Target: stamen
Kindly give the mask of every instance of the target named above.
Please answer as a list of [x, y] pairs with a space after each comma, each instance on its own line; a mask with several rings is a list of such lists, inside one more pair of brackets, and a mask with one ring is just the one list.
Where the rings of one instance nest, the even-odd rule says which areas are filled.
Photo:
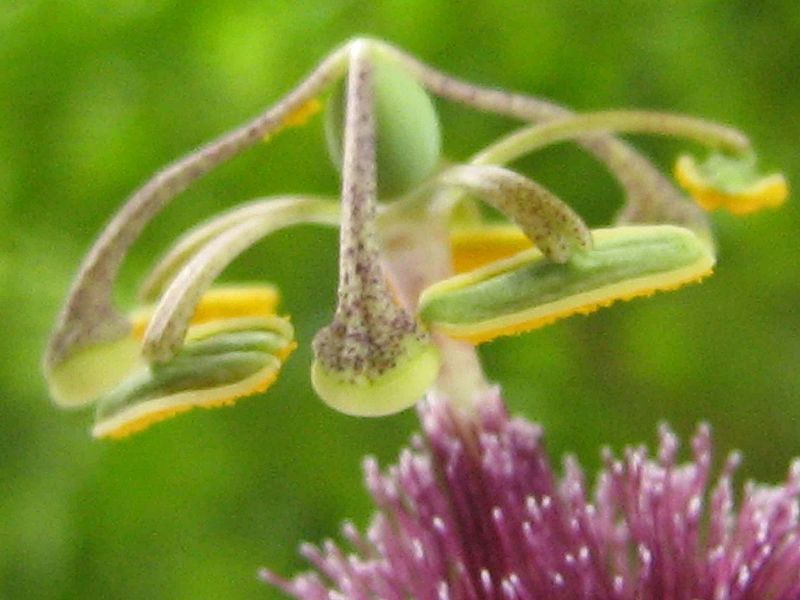
[[593, 250], [576, 255], [566, 265], [547, 262], [539, 250], [532, 249], [468, 273], [447, 279], [428, 288], [420, 298], [420, 318], [434, 330], [455, 338], [476, 343], [537, 328], [574, 314], [586, 314], [617, 301], [650, 295], [658, 291], [671, 290], [709, 275], [715, 261], [706, 244], [690, 230], [669, 225], [621, 227], [594, 231], [595, 244]]
[[197, 407], [212, 408], [231, 405], [239, 398], [262, 392], [271, 386], [284, 362], [295, 348], [293, 329], [287, 320], [277, 317], [257, 317], [238, 319], [229, 319], [191, 327], [186, 345], [179, 354], [167, 362], [153, 365], [144, 365], [99, 402], [93, 432], [94, 437], [118, 439], [143, 430], [155, 423]]

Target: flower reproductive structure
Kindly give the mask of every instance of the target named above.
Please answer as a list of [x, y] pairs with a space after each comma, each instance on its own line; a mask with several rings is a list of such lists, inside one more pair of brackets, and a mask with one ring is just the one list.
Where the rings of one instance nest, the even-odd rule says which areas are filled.
[[[301, 223], [340, 228], [338, 298], [332, 321], [313, 339], [312, 385], [322, 400], [335, 409], [357, 416], [380, 416], [409, 408], [429, 390], [443, 391], [468, 415], [480, 377], [460, 368], [475, 359], [469, 347], [502, 335], [517, 334], [574, 314], [584, 314], [611, 303], [676, 288], [709, 275], [715, 263], [715, 248], [705, 210], [723, 208], [738, 215], [781, 204], [789, 191], [782, 174], [760, 175], [747, 137], [731, 128], [692, 117], [636, 110], [578, 113], [541, 99], [471, 84], [442, 73], [385, 42], [358, 37], [332, 52], [296, 88], [262, 114], [162, 169], [131, 195], [97, 239], [80, 266], [46, 349], [44, 371], [54, 403], [63, 408], [97, 407], [92, 434], [99, 438], [119, 438], [194, 407], [216, 407], [268, 389], [296, 345], [292, 324], [277, 312], [279, 294], [273, 285], [214, 285], [219, 275], [240, 254], [274, 231]], [[330, 155], [342, 174], [340, 200], [304, 195], [259, 199], [224, 212], [183, 234], [157, 263], [140, 287], [140, 306], [126, 312], [114, 305], [112, 290], [123, 260], [145, 226], [169, 201], [219, 165], [286, 128], [302, 125], [323, 110]], [[506, 165], [545, 146], [573, 140], [609, 169], [625, 192], [625, 204], [610, 226], [592, 230], [563, 199]], [[522, 121], [523, 126], [457, 165], [443, 161], [440, 126], [431, 96]], [[711, 150], [706, 161], [681, 155], [674, 172], [689, 198], [617, 133], [646, 133], [685, 138]], [[503, 217], [501, 222], [485, 217], [479, 203], [486, 203]]]

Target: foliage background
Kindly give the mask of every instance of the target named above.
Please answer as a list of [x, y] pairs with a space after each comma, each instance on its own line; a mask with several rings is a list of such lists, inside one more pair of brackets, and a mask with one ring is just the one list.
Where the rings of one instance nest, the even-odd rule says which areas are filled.
[[[307, 345], [294, 355], [276, 388], [233, 409], [193, 414], [164, 424], [121, 444], [95, 443], [87, 436], [88, 414], [61, 413], [49, 404], [38, 364], [48, 330], [83, 251], [124, 197], [159, 166], [255, 113], [286, 91], [331, 48], [356, 32], [385, 37], [435, 65], [472, 80], [552, 97], [577, 108], [651, 107], [696, 114], [736, 124], [752, 135], [765, 166], [783, 168], [792, 182], [800, 181], [800, 95], [797, 81], [800, 51], [800, 5], [796, 2], [578, 2], [518, 0], [469, 4], [430, 0], [404, 2], [205, 0], [3, 0], [0, 14], [0, 315], [0, 598], [279, 598], [254, 580], [257, 567], [265, 563], [285, 573], [299, 569], [296, 542], [335, 535], [342, 517], [366, 523], [370, 510], [359, 476], [360, 456], [373, 452], [386, 465], [416, 427], [413, 411], [383, 420], [358, 420], [335, 414], [315, 399], [309, 386]], [[790, 458], [800, 453], [800, 342], [797, 201], [783, 210], [740, 220], [716, 214], [721, 256], [717, 275], [702, 285], [566, 322], [524, 337], [497, 342], [482, 349], [490, 375], [502, 383], [513, 410], [545, 423], [553, 456], [572, 451], [594, 471], [600, 446], [652, 441], [657, 423], [667, 419], [685, 438], [700, 419], [713, 423], [719, 449], [741, 448], [747, 458], [744, 474], [773, 482], [782, 476]], [[149, 262], [178, 232], [215, 211], [258, 195], [304, 191], [336, 193], [318, 121], [303, 130], [292, 130], [219, 170], [170, 207], [149, 229], [125, 268], [119, 298], [127, 301]], [[252, 250], [225, 275], [227, 279], [271, 279], [282, 286], [301, 339], [307, 342], [333, 311], [335, 234], [301, 228], [275, 237]], [[621, 200], [612, 180], [579, 151], [563, 146], [520, 163], [520, 167], [567, 197], [596, 225], [609, 218]], [[459, 159], [509, 128], [511, 123], [440, 103], [448, 155]], [[679, 145], [647, 139], [641, 144], [667, 168]]]

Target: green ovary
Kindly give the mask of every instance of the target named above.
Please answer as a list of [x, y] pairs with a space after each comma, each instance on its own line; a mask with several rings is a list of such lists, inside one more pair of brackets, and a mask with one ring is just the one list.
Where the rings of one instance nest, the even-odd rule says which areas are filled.
[[[399, 68], [390, 64], [378, 62], [374, 69], [375, 110], [377, 134], [378, 193], [380, 198], [391, 198], [405, 193], [430, 176], [439, 163], [441, 147], [441, 136], [437, 114], [430, 98], [419, 84]], [[326, 107], [325, 128], [329, 153], [335, 165], [341, 170], [342, 161], [345, 85], [343, 81], [335, 89]]]

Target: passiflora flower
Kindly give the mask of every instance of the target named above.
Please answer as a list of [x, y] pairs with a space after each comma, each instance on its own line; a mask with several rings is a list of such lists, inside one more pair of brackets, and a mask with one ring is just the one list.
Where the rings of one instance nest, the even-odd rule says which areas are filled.
[[[293, 328], [277, 311], [278, 290], [267, 284], [216, 284], [228, 264], [271, 232], [301, 223], [339, 228], [339, 282], [331, 320], [312, 340], [311, 383], [322, 400], [334, 409], [357, 416], [382, 416], [412, 407], [429, 391], [447, 391], [469, 416], [475, 389], [485, 388], [471, 345], [540, 327], [572, 314], [585, 314], [616, 301], [673, 289], [708, 276], [716, 261], [708, 218], [644, 157], [611, 133], [646, 133], [680, 137], [708, 146], [716, 156], [702, 167], [682, 157], [677, 175], [701, 205], [722, 204], [737, 212], [775, 203], [787, 190], [782, 176], [757, 177], [751, 145], [743, 134], [728, 127], [685, 116], [641, 111], [612, 111], [578, 114], [541, 99], [470, 84], [441, 73], [383, 42], [358, 37], [337, 49], [288, 95], [259, 116], [162, 169], [129, 198], [97, 240], [80, 267], [46, 351], [44, 370], [55, 403], [66, 408], [97, 405], [94, 436], [118, 437], [197, 406], [220, 406], [264, 390], [277, 375], [295, 344]], [[341, 170], [341, 198], [298, 196], [259, 199], [220, 213], [181, 236], [141, 284], [140, 305], [129, 310], [116, 308], [112, 291], [121, 263], [148, 222], [173, 198], [224, 161], [286, 129], [306, 124], [322, 110], [332, 162]], [[568, 202], [507, 164], [542, 147], [575, 140], [610, 169], [626, 194], [620, 217], [606, 227], [590, 229]], [[432, 96], [524, 121], [525, 125], [458, 164], [443, 160], [443, 138]], [[494, 208], [503, 221], [486, 220], [478, 203]]]
[[[711, 273], [717, 259], [706, 209], [724, 207], [737, 215], [782, 203], [789, 190], [783, 175], [759, 176], [749, 140], [735, 129], [686, 116], [640, 111], [612, 111], [577, 114], [545, 100], [476, 85], [453, 78], [378, 40], [356, 38], [336, 50], [288, 95], [259, 116], [164, 168], [134, 193], [102, 233], [82, 263], [47, 348], [43, 367], [55, 403], [67, 408], [96, 404], [93, 436], [119, 438], [195, 407], [217, 407], [268, 389], [297, 343], [289, 319], [277, 314], [278, 290], [267, 284], [223, 285], [214, 282], [232, 261], [271, 232], [301, 223], [339, 228], [339, 282], [331, 320], [312, 340], [311, 383], [322, 400], [334, 409], [356, 416], [382, 416], [417, 405], [424, 432], [384, 475], [373, 460], [366, 461], [366, 480], [377, 512], [365, 536], [344, 527], [354, 552], [346, 554], [331, 542], [302, 548], [318, 572], [285, 579], [265, 570], [263, 577], [299, 600], [593, 599], [714, 600], [800, 598], [799, 466], [793, 465], [785, 485], [770, 488], [747, 485], [736, 510], [730, 485], [737, 458], [729, 459], [717, 480], [712, 480], [709, 428], [702, 426], [692, 441], [693, 459], [684, 465], [676, 460], [676, 436], [663, 427], [656, 458], [640, 448], [628, 449], [620, 460], [608, 453], [591, 495], [576, 461], [567, 458], [562, 477], [551, 469], [540, 426], [507, 416], [497, 388], [485, 382], [473, 345], [540, 327], [569, 316], [698, 281]], [[181, 236], [142, 283], [139, 306], [129, 311], [115, 307], [112, 291], [122, 261], [145, 226], [169, 201], [224, 161], [288, 128], [304, 124], [323, 109], [330, 155], [341, 173], [341, 199], [301, 196], [259, 199], [221, 213]], [[610, 170], [625, 193], [624, 206], [612, 224], [592, 230], [559, 195], [506, 166], [521, 156], [564, 141], [576, 141]], [[527, 124], [457, 165], [442, 158], [443, 139], [432, 95], [519, 120]], [[681, 137], [709, 147], [714, 154], [701, 166], [688, 156], [679, 158], [675, 175], [695, 201], [688, 199], [634, 148], [611, 134], [644, 133]], [[483, 218], [479, 201], [500, 213], [501, 223]]]

